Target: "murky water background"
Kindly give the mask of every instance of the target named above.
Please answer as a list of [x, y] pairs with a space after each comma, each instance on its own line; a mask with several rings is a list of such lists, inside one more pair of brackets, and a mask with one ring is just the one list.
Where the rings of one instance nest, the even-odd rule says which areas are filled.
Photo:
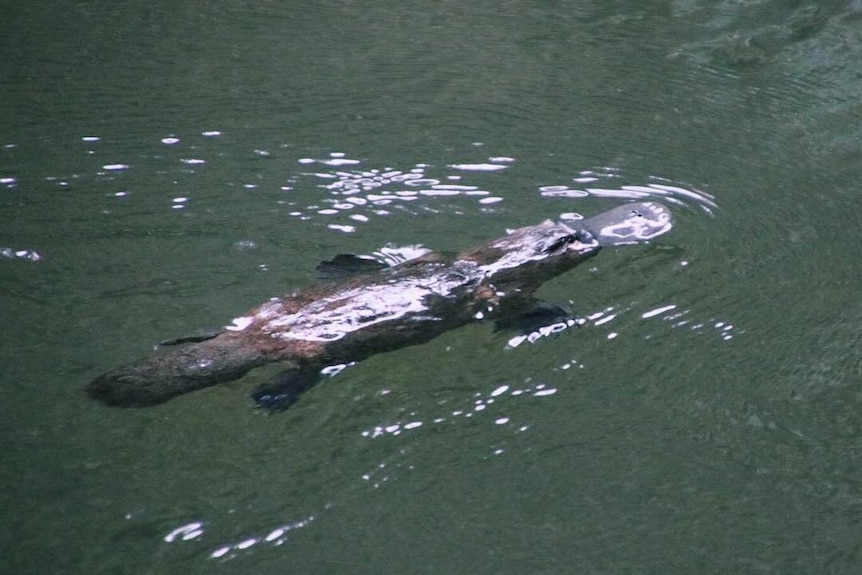
[[[176, 2], [160, 5], [38, 2], [5, 7], [0, 70], [0, 386], [3, 390], [0, 565], [8, 573], [359, 573], [856, 573], [862, 563], [862, 394], [859, 211], [862, 174], [862, 2], [682, 1], [669, 2], [429, 3]], [[331, 378], [285, 414], [270, 418], [252, 408], [247, 393], [263, 373], [143, 410], [108, 409], [82, 396], [85, 382], [110, 367], [145, 356], [157, 341], [221, 325], [268, 298], [314, 282], [316, 262], [341, 252], [368, 253], [390, 242], [459, 250], [548, 217], [587, 215], [642, 196], [667, 202], [677, 216], [675, 230], [653, 246], [610, 250], [544, 287], [541, 295], [587, 319], [579, 328], [521, 339], [480, 322], [424, 345], [376, 356]]]

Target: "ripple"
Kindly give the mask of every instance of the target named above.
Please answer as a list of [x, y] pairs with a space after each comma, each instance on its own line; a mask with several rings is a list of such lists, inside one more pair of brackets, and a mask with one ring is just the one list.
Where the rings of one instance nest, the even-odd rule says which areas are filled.
[[[462, 152], [462, 158], [449, 157], [445, 163], [418, 162], [404, 166], [376, 164], [354, 152], [334, 150], [312, 155], [298, 154], [291, 160], [299, 169], [288, 173], [286, 182], [271, 183], [260, 174], [253, 180], [226, 182], [228, 186], [260, 191], [259, 198], [273, 197], [276, 204], [286, 207], [284, 213], [300, 221], [312, 221], [338, 233], [353, 234], [361, 229], [374, 226], [380, 218], [419, 214], [485, 214], [507, 209], [511, 195], [488, 189], [494, 174], [509, 169], [517, 163], [517, 159], [498, 150], [487, 150], [484, 144], [477, 143]], [[655, 176], [640, 182], [625, 178], [618, 168], [599, 166], [575, 171], [568, 182], [550, 183], [528, 193], [547, 198], [615, 197], [623, 200], [653, 198], [674, 204], [696, 204], [708, 211], [716, 206], [711, 196], [689, 186]], [[161, 146], [154, 146], [151, 155], [143, 154], [137, 167], [125, 162], [103, 163], [94, 175], [109, 181], [126, 172], [125, 178], [141, 178], [154, 171], [148, 164], [154, 161], [164, 163], [164, 169], [155, 173], [169, 177], [176, 173], [173, 184], [180, 185], [179, 177], [206, 176], [194, 169], [217, 160], [218, 156], [208, 156], [204, 138], [223, 137], [222, 131], [208, 130], [190, 134], [172, 133], [157, 137]], [[169, 202], [171, 211], [211, 210], [211, 203], [201, 203], [193, 208], [187, 200]], [[182, 146], [201, 151], [179, 157], [162, 155], [161, 148]], [[114, 198], [127, 197], [134, 191], [131, 181], [125, 181], [122, 188], [109, 191]], [[253, 148], [254, 156], [276, 160], [268, 145]], [[14, 177], [3, 175], [0, 186], [17, 187], [20, 183]], [[581, 217], [575, 211], [561, 210], [569, 220]], [[138, 206], [145, 196], [139, 194], [127, 207]], [[56, 180], [63, 188], [71, 185], [68, 177]], [[81, 139], [102, 141], [98, 135], [84, 135]], [[190, 170], [180, 172], [170, 166], [178, 163]], [[73, 178], [84, 179], [88, 174], [74, 174]], [[215, 166], [208, 174], [219, 173], [219, 166]]]
[[[558, 389], [541, 382], [533, 381], [533, 377], [528, 377], [519, 385], [501, 385], [486, 393], [475, 393], [471, 399], [464, 398], [458, 401], [456, 406], [445, 411], [432, 414], [423, 418], [415, 411], [410, 413], [407, 418], [375, 425], [360, 432], [360, 436], [370, 439], [374, 439], [389, 436], [395, 437], [409, 431], [451, 423], [461, 420], [477, 417], [492, 417], [483, 412], [489, 411], [505, 397], [547, 397], [557, 393]], [[512, 422], [512, 416], [495, 416], [490, 422], [496, 425]], [[526, 431], [527, 427], [519, 426], [518, 431]], [[366, 474], [362, 478], [369, 481], [370, 475]], [[382, 394], [388, 394], [385, 389]]]
[[[708, 214], [712, 214], [714, 210], [718, 207], [713, 196], [703, 191], [692, 188], [687, 188], [658, 176], [650, 176], [648, 183], [638, 184], [624, 184], [612, 187], [573, 186], [566, 184], [545, 185], [538, 189], [543, 197], [556, 198], [560, 197], [573, 198], [595, 197], [604, 198], [615, 198], [636, 200], [655, 199], [678, 205], [686, 205], [692, 203]], [[619, 181], [621, 177], [617, 171], [597, 171], [587, 170], [581, 172], [571, 180], [576, 184], [588, 184], [611, 179]]]
[[[309, 526], [315, 519], [315, 515], [309, 515], [301, 519], [279, 523], [258, 534], [241, 537], [234, 541], [225, 542], [220, 544], [209, 553], [209, 559], [229, 560], [236, 557], [242, 552], [247, 551], [256, 546], [265, 545], [276, 547], [285, 543], [292, 532]], [[183, 543], [202, 538], [210, 525], [198, 520], [180, 525], [170, 530], [163, 538], [166, 543], [173, 544]]]
[[[391, 215], [390, 210], [379, 210], [381, 206], [397, 206], [403, 209], [406, 204], [416, 202], [422, 198], [443, 199], [470, 198], [477, 206], [486, 206], [503, 202], [504, 198], [500, 196], [492, 196], [489, 191], [463, 181], [463, 176], [450, 170], [463, 170], [468, 164], [451, 164], [439, 169], [425, 163], [417, 163], [405, 169], [396, 169], [388, 166], [376, 167], [362, 167], [363, 162], [349, 158], [343, 152], [331, 152], [328, 157], [298, 159], [299, 164], [309, 166], [330, 166], [340, 168], [335, 170], [306, 172], [300, 177], [317, 179], [317, 187], [328, 193], [330, 197], [319, 198], [319, 202], [328, 204], [324, 207], [309, 205], [290, 211], [291, 216], [307, 219], [317, 217], [347, 217], [352, 223], [327, 224], [328, 228], [349, 233], [356, 230], [355, 223], [367, 224], [377, 217]], [[504, 168], [515, 160], [501, 155], [489, 159], [488, 167]], [[440, 210], [424, 203], [416, 212], [429, 210], [436, 213]], [[350, 170], [344, 166], [356, 166]]]
[[315, 520], [315, 516], [309, 515], [301, 520], [285, 523], [269, 529], [266, 533], [242, 538], [237, 541], [225, 543], [213, 550], [210, 554], [210, 558], [215, 559], [230, 559], [236, 557], [239, 552], [246, 551], [258, 545], [264, 544], [275, 547], [284, 544], [288, 539], [290, 532], [307, 527]]
[[172, 530], [164, 536], [164, 542], [171, 543], [178, 541], [187, 541], [199, 537], [204, 534], [203, 522], [195, 521], [190, 523], [179, 526]]
[[[509, 339], [506, 348], [515, 348], [525, 344], [534, 344], [546, 338], [555, 336], [573, 327], [587, 326], [606, 329], [606, 339], [620, 338], [622, 327], [630, 328], [630, 325], [617, 327], [615, 322], [634, 313], [638, 314], [641, 320], [647, 320], [644, 325], [648, 327], [655, 325], [653, 321], [659, 321], [673, 329], [684, 328], [696, 333], [712, 333], [721, 341], [728, 341], [745, 332], [728, 320], [714, 317], [697, 317], [695, 309], [683, 308], [678, 304], [672, 303], [662, 303], [641, 311], [636, 311], [636, 306], [621, 307], [611, 306], [580, 316], [542, 326], [527, 333], [517, 335]], [[638, 333], [633, 336], [648, 339], [657, 337], [658, 333], [650, 332], [643, 334]]]
[[0, 257], [10, 259], [17, 259], [35, 262], [43, 260], [43, 256], [37, 251], [29, 249], [19, 249], [4, 247], [0, 247]]
[[[532, 426], [514, 414], [524, 410], [514, 410], [512, 402], [518, 401], [550, 398], [559, 394], [561, 389], [544, 382], [542, 375], [531, 375], [519, 383], [507, 382], [469, 396], [444, 400], [425, 413], [419, 410], [413, 410], [396, 419], [377, 423], [360, 431], [360, 436], [368, 440], [379, 441], [430, 432], [436, 428], [470, 420], [473, 425], [485, 424], [512, 434], [523, 434]], [[548, 337], [554, 337], [571, 328], [577, 326], [603, 330], [608, 341], [624, 336], [648, 340], [662, 335], [656, 327], [668, 327], [671, 331], [684, 330], [689, 333], [711, 334], [721, 342], [726, 342], [745, 332], [728, 320], [711, 317], [698, 318], [696, 310], [673, 303], [661, 303], [650, 306], [606, 307], [580, 318], [553, 323], [509, 340], [505, 347], [512, 348], [525, 344], [536, 344]], [[395, 457], [377, 464], [359, 477], [373, 489], [377, 489], [398, 477], [397, 470], [412, 470], [413, 466]], [[573, 357], [561, 361], [552, 371], [565, 371], [584, 368], [585, 364]], [[498, 456], [505, 452], [503, 437], [491, 447], [489, 457]], [[379, 394], [386, 395], [390, 392], [384, 388]]]
[[480, 163], [476, 164], [450, 164], [449, 167], [459, 170], [470, 171], [500, 171], [505, 169], [509, 166], [505, 165], [488, 163]]
[[[406, 441], [417, 434], [432, 433], [441, 427], [461, 424], [469, 420], [471, 425], [486, 425], [502, 434], [489, 445], [485, 458], [501, 456], [506, 452], [507, 437], [528, 432], [531, 428], [530, 422], [523, 419], [524, 408], [516, 408], [513, 402], [553, 400], [563, 392], [563, 388], [549, 384], [541, 374], [534, 374], [518, 382], [507, 382], [488, 387], [485, 391], [443, 400], [427, 410], [412, 410], [397, 418], [378, 422], [359, 431], [359, 435], [369, 441]], [[572, 327], [580, 326], [603, 331], [608, 341], [623, 337], [635, 337], [646, 340], [675, 333], [711, 334], [720, 342], [726, 342], [745, 332], [728, 320], [705, 316], [699, 317], [696, 309], [671, 302], [660, 302], [652, 305], [634, 304], [627, 306], [608, 306], [579, 318], [553, 323], [509, 340], [505, 346], [510, 349], [525, 344], [537, 344], [549, 337], [556, 337]], [[379, 489], [415, 468], [402, 450], [400, 455], [395, 455], [375, 464], [360, 475], [359, 479], [373, 489]], [[549, 370], [556, 372], [582, 369], [587, 366], [577, 358], [567, 357]], [[391, 391], [383, 388], [379, 393], [386, 396]], [[661, 327], [670, 328], [662, 333]]]

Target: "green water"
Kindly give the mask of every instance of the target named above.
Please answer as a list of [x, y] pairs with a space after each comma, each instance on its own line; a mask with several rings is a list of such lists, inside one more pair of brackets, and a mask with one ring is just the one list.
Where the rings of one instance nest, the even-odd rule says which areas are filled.
[[[0, 472], [0, 572], [12, 573], [857, 573], [862, 565], [862, 308], [858, 214], [862, 205], [862, 3], [786, 1], [304, 3], [270, 2], [75, 3], [35, 2], [5, 6], [0, 50], [0, 387], [3, 391]], [[585, 326], [511, 348], [508, 334], [480, 322], [422, 345], [376, 356], [327, 380], [286, 413], [271, 418], [253, 409], [247, 394], [263, 373], [142, 410], [109, 409], [88, 400], [80, 390], [96, 374], [146, 355], [158, 341], [223, 324], [269, 298], [314, 282], [316, 262], [341, 252], [368, 253], [389, 242], [456, 250], [562, 213], [592, 214], [639, 196], [665, 201], [675, 211], [675, 229], [654, 246], [610, 250], [542, 288], [542, 296], [587, 318]]]

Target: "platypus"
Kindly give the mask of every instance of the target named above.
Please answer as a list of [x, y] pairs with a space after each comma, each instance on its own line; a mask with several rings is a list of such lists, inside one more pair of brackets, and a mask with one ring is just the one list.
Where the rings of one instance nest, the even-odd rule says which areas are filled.
[[258, 405], [276, 411], [286, 409], [319, 380], [325, 367], [354, 363], [378, 353], [426, 342], [446, 331], [480, 320], [505, 321], [528, 313], [540, 305], [533, 294], [545, 282], [596, 255], [602, 247], [647, 242], [672, 229], [671, 212], [657, 202], [638, 202], [620, 206], [590, 218], [566, 223], [547, 220], [537, 225], [519, 228], [480, 247], [454, 254], [428, 252], [390, 267], [356, 256], [341, 255], [323, 265], [328, 270], [357, 266], [359, 272], [282, 297], [274, 297], [209, 337], [181, 338], [178, 347], [100, 375], [85, 388], [90, 396], [108, 405], [136, 407], [159, 404], [181, 394], [239, 378], [252, 369], [270, 363], [282, 363], [286, 370], [251, 393]]

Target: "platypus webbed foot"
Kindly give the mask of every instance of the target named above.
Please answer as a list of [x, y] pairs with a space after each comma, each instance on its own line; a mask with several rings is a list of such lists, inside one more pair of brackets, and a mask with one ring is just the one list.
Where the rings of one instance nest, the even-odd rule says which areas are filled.
[[251, 395], [257, 406], [266, 410], [270, 413], [282, 412], [298, 401], [301, 395], [318, 383], [321, 379], [320, 367], [307, 368], [293, 368], [280, 372], [267, 382], [257, 387]]
[[531, 306], [517, 314], [503, 316], [495, 322], [495, 331], [513, 331], [527, 333], [555, 323], [573, 321], [579, 323], [579, 318], [575, 313], [560, 306], [547, 302], [536, 300]]

